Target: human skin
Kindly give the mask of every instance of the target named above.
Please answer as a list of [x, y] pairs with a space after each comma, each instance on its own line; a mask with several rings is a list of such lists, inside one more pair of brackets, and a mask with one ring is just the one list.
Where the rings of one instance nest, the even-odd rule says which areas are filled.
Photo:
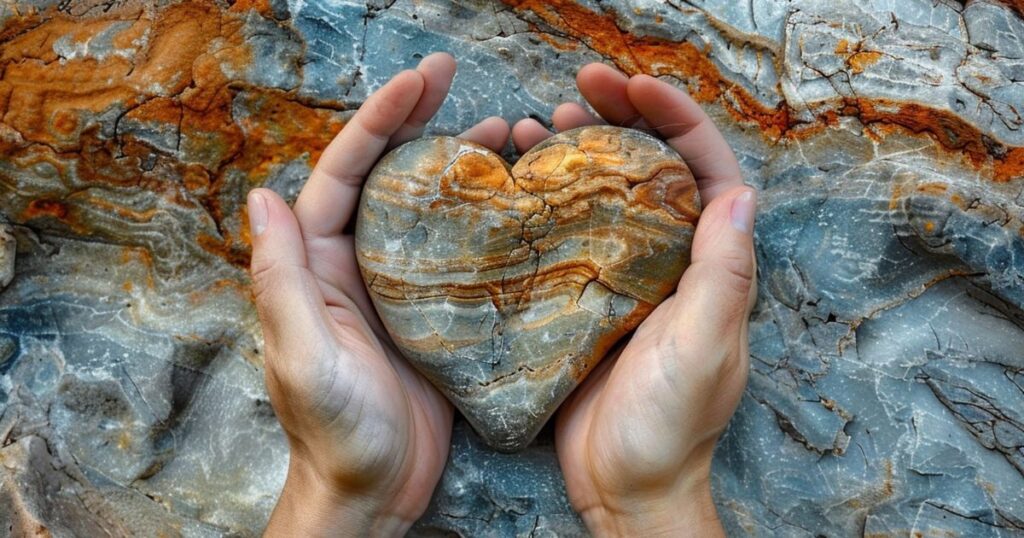
[[[375, 313], [356, 266], [352, 236], [347, 232], [366, 175], [385, 150], [419, 136], [444, 99], [456, 67], [448, 54], [432, 54], [413, 71], [403, 71], [372, 95], [326, 149], [292, 208], [268, 189], [255, 189], [247, 199], [253, 247], [252, 265], [253, 291], [264, 333], [266, 382], [271, 401], [290, 443], [290, 460], [286, 483], [265, 532], [269, 536], [402, 535], [425, 510], [442, 472], [449, 448], [453, 410], [446, 400], [400, 356]], [[690, 263], [675, 294], [660, 305], [617, 353], [603, 362], [563, 405], [556, 423], [556, 446], [572, 504], [595, 535], [713, 535], [722, 533], [710, 495], [710, 462], [714, 444], [735, 409], [747, 378], [747, 317], [755, 295], [752, 238], [755, 193], [743, 185], [736, 160], [724, 139], [700, 108], [681, 91], [645, 75], [628, 78], [606, 66], [592, 63], [578, 73], [578, 88], [601, 118], [572, 103], [559, 106], [551, 120], [558, 131], [603, 122], [650, 130], [662, 136], [687, 161], [700, 187], [704, 208], [694, 239]], [[505, 120], [490, 117], [459, 136], [498, 151], [511, 133]], [[552, 134], [533, 120], [523, 120], [511, 132], [513, 142], [521, 153]]]

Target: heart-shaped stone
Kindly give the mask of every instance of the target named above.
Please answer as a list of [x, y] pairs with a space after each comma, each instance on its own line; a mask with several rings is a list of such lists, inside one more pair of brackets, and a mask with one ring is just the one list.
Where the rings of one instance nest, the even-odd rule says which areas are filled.
[[512, 168], [498, 155], [482, 146], [452, 137], [421, 138], [398, 147], [379, 162], [365, 183], [358, 213], [355, 238], [358, 263], [376, 310], [394, 341], [410, 362], [454, 403], [483, 438], [496, 449], [510, 451], [526, 447], [564, 399], [622, 336], [632, 330], [673, 290], [689, 260], [689, 249], [701, 205], [694, 178], [680, 156], [663, 142], [638, 130], [596, 125], [562, 132], [533, 147]]

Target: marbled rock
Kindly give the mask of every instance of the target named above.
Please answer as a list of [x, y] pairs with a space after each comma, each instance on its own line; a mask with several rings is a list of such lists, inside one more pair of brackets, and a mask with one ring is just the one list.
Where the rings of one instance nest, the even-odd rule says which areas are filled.
[[517, 450], [529, 443], [562, 401], [622, 335], [633, 329], [674, 289], [686, 264], [700, 202], [693, 176], [676, 152], [659, 140], [639, 131], [609, 126], [593, 126], [562, 132], [535, 147], [510, 168], [500, 156], [481, 146], [450, 137], [424, 138], [405, 144], [384, 157], [368, 177], [360, 203], [356, 229], [357, 257], [371, 298], [394, 341], [412, 363], [446, 394], [490, 445], [501, 450]]
[[[702, 105], [733, 147], [747, 182], [759, 189], [756, 239], [760, 296], [750, 321], [751, 383], [715, 454], [711, 488], [729, 536], [797, 537], [926, 536], [1007, 537], [1024, 535], [1024, 174], [1024, 3], [1020, 0], [644, 0], [508, 0], [504, 2], [436, 0], [8, 0], [0, 3], [0, 218], [17, 242], [16, 274], [0, 298], [0, 529], [69, 535], [258, 536], [286, 477], [288, 447], [263, 390], [261, 335], [248, 290], [244, 200], [247, 189], [264, 184], [292, 201], [323, 149], [354, 108], [391, 76], [434, 50], [450, 50], [460, 63], [451, 91], [427, 132], [456, 134], [488, 115], [546, 120], [561, 101], [581, 101], [573, 79], [582, 64], [598, 61], [681, 85]], [[449, 462], [430, 508], [410, 536], [572, 536], [585, 534], [568, 509], [549, 430], [518, 454], [494, 454], [461, 422], [456, 428]]]

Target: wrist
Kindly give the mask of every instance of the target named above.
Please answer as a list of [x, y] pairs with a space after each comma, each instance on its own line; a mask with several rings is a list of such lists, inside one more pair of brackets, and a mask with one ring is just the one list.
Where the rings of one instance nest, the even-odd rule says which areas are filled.
[[655, 496], [638, 496], [632, 499], [608, 502], [580, 513], [588, 529], [597, 537], [629, 536], [716, 537], [725, 536], [712, 499], [709, 479], [704, 478], [678, 492]]
[[337, 490], [320, 477], [312, 466], [293, 456], [290, 462], [286, 482], [263, 535], [267, 537], [288, 536], [354, 536], [403, 536], [414, 522], [382, 512], [379, 501], [362, 497]]

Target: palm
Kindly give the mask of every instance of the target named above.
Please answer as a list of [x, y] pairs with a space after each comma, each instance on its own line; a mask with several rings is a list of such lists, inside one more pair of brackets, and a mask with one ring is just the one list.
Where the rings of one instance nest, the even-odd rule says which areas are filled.
[[[288, 434], [294, 460], [306, 462], [330, 490], [354, 492], [371, 501], [376, 512], [410, 522], [423, 512], [444, 466], [448, 451], [453, 413], [450, 403], [400, 356], [374, 310], [357, 268], [353, 236], [343, 232], [353, 217], [362, 184], [374, 163], [389, 148], [418, 136], [443, 101], [454, 74], [454, 61], [445, 53], [426, 57], [416, 71], [404, 71], [372, 95], [325, 150], [291, 212], [275, 193], [263, 192], [285, 216], [277, 224], [275, 248], [253, 249], [254, 289], [267, 343], [267, 387], [281, 423]], [[493, 148], [507, 141], [508, 125], [502, 120], [489, 119], [463, 133], [463, 137]]]
[[[642, 324], [618, 356], [609, 357], [573, 395], [560, 412], [556, 433], [560, 460], [573, 505], [581, 510], [600, 505], [602, 495], [628, 496], [634, 490], [666, 492], [674, 484], [666, 483], [666, 478], [680, 476], [695, 452], [709, 451], [741, 395], [746, 382], [746, 365], [744, 355], [731, 362], [728, 357], [708, 357], [715, 349], [686, 350], [673, 336], [674, 310], [678, 307], [675, 295], [662, 303]], [[728, 368], [723, 376], [722, 365]]]
[[[286, 428], [319, 432], [315, 437], [303, 432], [303, 442], [321, 455], [321, 460], [327, 462], [321, 472], [340, 484], [387, 484], [388, 512], [412, 519], [425, 507], [447, 455], [452, 416], [451, 406], [424, 378], [410, 368], [398, 355], [371, 308], [359, 308], [369, 301], [354, 263], [352, 235], [344, 235], [320, 241], [305, 241], [309, 280], [314, 281], [325, 308], [320, 311], [321, 330], [310, 330], [305, 345], [319, 352], [308, 353], [304, 376], [293, 378], [289, 393], [304, 395], [286, 411], [290, 417], [282, 417]], [[316, 425], [296, 424], [300, 417], [312, 417]]]
[[[571, 102], [557, 107], [551, 119], [557, 131], [603, 122], [653, 131], [662, 136], [690, 166], [696, 180], [705, 209], [694, 238], [692, 264], [683, 277], [675, 294], [656, 308], [624, 346], [603, 361], [561, 407], [556, 424], [556, 447], [572, 505], [581, 512], [645, 512], [660, 500], [678, 498], [680, 490], [697, 487], [688, 477], [707, 477], [713, 445], [734, 410], [745, 386], [747, 368], [746, 315], [756, 293], [752, 288], [732, 303], [701, 290], [730, 288], [730, 282], [750, 282], [740, 274], [750, 267], [722, 267], [722, 246], [734, 243], [715, 231], [723, 219], [728, 220], [732, 200], [743, 187], [739, 165], [721, 134], [700, 107], [681, 91], [647, 76], [628, 78], [607, 66], [592, 63], [577, 75], [578, 88], [600, 117]], [[521, 153], [552, 134], [535, 120], [522, 120], [513, 128], [513, 140]], [[704, 314], [729, 310], [720, 305], [745, 302], [748, 307], [696, 320]], [[747, 260], [749, 256], [730, 256], [734, 260]]]

